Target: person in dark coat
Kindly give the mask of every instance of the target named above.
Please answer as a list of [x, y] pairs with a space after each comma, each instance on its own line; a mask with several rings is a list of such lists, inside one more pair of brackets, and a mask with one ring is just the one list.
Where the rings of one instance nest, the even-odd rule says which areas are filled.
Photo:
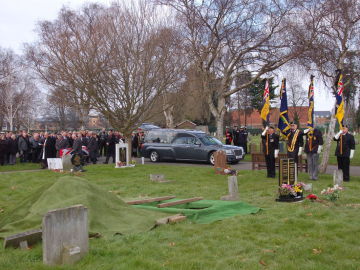
[[5, 158], [5, 164], [10, 164], [10, 149], [11, 139], [12, 133], [10, 132], [8, 133], [6, 133], [5, 137], [6, 143], [5, 156], [4, 160]]
[[101, 156], [105, 156], [107, 155], [106, 148], [107, 150], [107, 145], [106, 145], [108, 134], [107, 135], [106, 131], [104, 127], [101, 132], [98, 134], [99, 140], [99, 155]]
[[139, 134], [135, 132], [134, 133], [132, 137], [132, 155], [133, 157], [137, 157], [138, 155], [139, 138]]
[[312, 180], [317, 180], [318, 178], [318, 164], [319, 156], [321, 152], [323, 143], [323, 139], [321, 131], [315, 128], [316, 129], [308, 129], [304, 130], [304, 134], [306, 135], [305, 150], [304, 150], [307, 155], [307, 162], [309, 178]]
[[239, 146], [239, 141], [240, 131], [238, 127], [238, 126], [235, 125], [233, 131], [233, 143], [235, 146]]
[[72, 137], [74, 141], [72, 151], [71, 153], [72, 155], [71, 161], [73, 165], [74, 165], [73, 170], [76, 171], [84, 172], [83, 165], [84, 165], [83, 160], [82, 139], [81, 141], [82, 134], [81, 136], [80, 132], [78, 135], [74, 133], [73, 132]]
[[275, 161], [278, 156], [279, 150], [279, 135], [276, 134], [273, 126], [270, 126], [265, 128], [261, 135], [262, 142], [263, 146], [263, 152], [264, 152], [267, 169], [267, 177], [270, 178], [275, 178], [276, 172], [275, 165], [276, 167]]
[[56, 150], [55, 146], [56, 142], [56, 138], [52, 136], [50, 136], [48, 132], [45, 132], [43, 140], [41, 143], [42, 149], [40, 156], [41, 156], [41, 164], [43, 169], [47, 168], [48, 167], [47, 160], [49, 158], [55, 158], [56, 156]]
[[12, 134], [8, 143], [9, 147], [9, 165], [15, 165], [16, 161], [16, 155], [18, 151], [18, 143], [16, 139], [16, 135], [14, 134]]
[[5, 139], [5, 135], [3, 134], [1, 134], [0, 137], [0, 165], [2, 166], [4, 165], [6, 153], [7, 143]]
[[353, 135], [348, 132], [348, 127], [349, 126], [345, 125], [342, 130], [337, 133], [333, 138], [337, 143], [335, 154], [337, 158], [338, 168], [342, 170], [343, 174], [343, 180], [346, 181], [350, 181], [350, 175], [349, 171], [350, 167], [350, 159], [352, 159], [354, 155], [355, 151], [355, 140]]
[[237, 135], [237, 145], [241, 147], [242, 147], [246, 155], [247, 153], [247, 141], [248, 133], [245, 126], [242, 126], [239, 131]]
[[57, 151], [57, 156], [62, 157], [62, 151], [70, 147], [70, 145], [69, 141], [67, 137], [67, 133], [66, 132], [62, 132], [60, 137], [59, 135], [58, 138], [56, 142], [56, 149], [58, 152]]
[[115, 136], [112, 131], [109, 131], [106, 144], [107, 148], [107, 152], [106, 161], [103, 163], [106, 164], [109, 162], [110, 157], [112, 157], [113, 161], [114, 164], [115, 162], [115, 149], [117, 141], [116, 137]]
[[302, 131], [298, 129], [297, 124], [291, 121], [290, 126], [290, 132], [287, 136], [287, 154], [288, 158], [293, 158], [295, 163], [297, 164], [298, 162], [298, 158], [302, 153], [304, 143], [303, 138], [303, 133]]
[[38, 163], [40, 160], [40, 154], [42, 149], [42, 145], [40, 139], [40, 137], [38, 133], [34, 133], [32, 137], [29, 140], [31, 151], [31, 161], [34, 163]]
[[89, 152], [89, 156], [92, 163], [95, 164], [97, 163], [97, 160], [99, 148], [99, 141], [96, 133], [90, 131], [89, 133], [89, 137], [90, 136], [88, 141], [87, 148]]
[[227, 145], [231, 145], [233, 140], [233, 135], [231, 131], [228, 127], [226, 127], [225, 134], [225, 144]]
[[28, 155], [30, 150], [29, 143], [29, 139], [27, 134], [24, 130], [21, 135], [18, 139], [18, 148], [20, 155], [20, 161], [21, 163], [29, 161], [28, 160]]

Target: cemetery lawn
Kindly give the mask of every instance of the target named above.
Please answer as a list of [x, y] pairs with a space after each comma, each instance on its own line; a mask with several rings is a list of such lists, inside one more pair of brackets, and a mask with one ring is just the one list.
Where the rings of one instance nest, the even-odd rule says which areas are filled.
[[8, 165], [0, 166], [0, 172], [15, 171], [32, 170], [36, 170], [41, 168], [40, 164], [38, 163], [21, 163], [17, 161], [18, 162], [14, 165]]
[[[298, 203], [283, 203], [275, 202], [277, 185], [277, 180], [264, 178], [265, 171], [240, 171], [238, 178], [241, 201], [263, 208], [258, 214], [237, 216], [209, 224], [193, 224], [187, 221], [171, 225], [163, 225], [153, 230], [133, 235], [117, 236], [109, 240], [103, 239], [90, 239], [90, 253], [74, 266], [50, 267], [42, 265], [42, 247], [40, 243], [28, 250], [2, 249], [0, 253], [0, 270], [26, 269], [80, 269], [98, 270], [117, 269], [185, 269], [274, 269], [278, 270], [305, 269], [323, 270], [328, 269], [344, 269], [348, 270], [360, 268], [360, 226], [360, 177], [352, 177], [350, 182], [345, 184], [345, 189], [336, 203], [322, 203], [306, 201]], [[140, 165], [130, 169], [116, 169], [111, 165], [89, 166], [82, 177], [106, 190], [111, 191], [124, 199], [131, 199], [141, 196], [155, 197], [175, 194], [179, 198], [187, 198], [201, 196], [207, 199], [218, 199], [227, 193], [227, 177], [214, 174], [213, 168], [190, 166], [164, 166], [152, 165]], [[0, 216], [14, 207], [30, 193], [46, 183], [54, 181], [63, 174], [47, 171], [0, 174]], [[321, 175], [320, 179], [313, 184], [315, 194], [320, 195], [320, 191], [332, 183], [332, 175]], [[165, 173], [166, 179], [175, 181], [168, 183], [154, 183], [149, 180], [149, 173]], [[300, 179], [308, 183], [306, 174], [300, 174]]]

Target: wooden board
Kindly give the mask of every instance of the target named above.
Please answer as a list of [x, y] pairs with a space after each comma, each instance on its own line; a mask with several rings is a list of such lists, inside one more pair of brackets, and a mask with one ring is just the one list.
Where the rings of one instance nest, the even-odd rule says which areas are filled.
[[147, 199], [137, 200], [127, 202], [127, 204], [134, 205], [147, 203], [160, 201], [172, 199], [176, 197], [177, 196], [166, 196], [162, 197], [152, 198]]
[[195, 197], [193, 198], [185, 199], [177, 201], [165, 203], [159, 204], [157, 206], [158, 208], [162, 208], [166, 207], [171, 206], [182, 204], [188, 203], [191, 202], [198, 201], [204, 199], [201, 197]]

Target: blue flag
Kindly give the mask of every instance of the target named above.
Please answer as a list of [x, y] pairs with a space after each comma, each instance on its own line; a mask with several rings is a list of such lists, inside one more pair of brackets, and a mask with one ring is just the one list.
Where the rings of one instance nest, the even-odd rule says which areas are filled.
[[289, 120], [288, 113], [287, 97], [286, 90], [286, 81], [285, 77], [282, 81], [282, 83], [280, 91], [280, 101], [281, 99], [280, 112], [279, 117], [278, 128], [283, 135], [286, 136], [289, 134], [290, 130]]

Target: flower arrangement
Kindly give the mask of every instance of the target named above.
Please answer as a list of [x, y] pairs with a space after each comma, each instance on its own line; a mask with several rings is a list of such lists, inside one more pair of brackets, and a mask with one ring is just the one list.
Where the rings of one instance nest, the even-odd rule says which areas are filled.
[[298, 196], [302, 196], [303, 192], [303, 187], [304, 189], [305, 184], [301, 182], [298, 183], [293, 185], [287, 184], [282, 184], [279, 188], [279, 192], [280, 196], [286, 196], [290, 197], [290, 196], [294, 197]]
[[321, 192], [321, 194], [325, 196], [325, 198], [333, 202], [339, 199], [341, 190], [343, 190], [343, 188], [338, 185], [334, 185], [333, 187], [328, 187], [327, 189], [323, 189]]

